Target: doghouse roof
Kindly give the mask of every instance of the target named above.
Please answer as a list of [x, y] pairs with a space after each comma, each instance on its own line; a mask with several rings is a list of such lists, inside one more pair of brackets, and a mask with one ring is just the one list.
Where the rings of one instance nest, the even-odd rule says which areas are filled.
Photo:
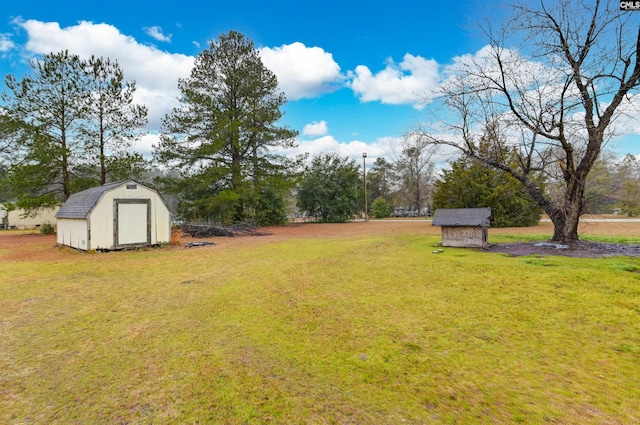
[[491, 215], [491, 208], [470, 208], [448, 209], [437, 209], [434, 214], [432, 226], [458, 226], [489, 227]]
[[75, 218], [80, 219], [87, 218], [93, 208], [105, 192], [127, 183], [137, 184], [136, 182], [130, 181], [119, 181], [91, 188], [71, 195], [59, 210], [55, 217], [58, 218]]

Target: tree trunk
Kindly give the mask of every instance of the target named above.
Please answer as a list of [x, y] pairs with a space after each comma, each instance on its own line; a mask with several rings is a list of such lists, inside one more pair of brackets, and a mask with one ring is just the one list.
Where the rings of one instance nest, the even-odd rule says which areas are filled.
[[554, 226], [553, 236], [551, 240], [553, 242], [567, 244], [575, 243], [578, 239], [578, 227], [580, 214], [576, 214], [575, 212], [569, 212], [562, 209], [557, 209], [555, 213], [550, 215], [550, 218]]
[[65, 115], [64, 110], [61, 115], [61, 139], [62, 165], [61, 163], [62, 171], [62, 176], [63, 196], [65, 201], [70, 197], [71, 193], [70, 180], [68, 151], [67, 144], [66, 136]]
[[528, 178], [519, 178], [529, 193], [539, 204], [552, 222], [554, 226], [553, 236], [551, 242], [566, 244], [571, 244], [579, 240], [578, 231], [578, 227], [584, 204], [584, 185], [577, 182], [577, 179], [567, 180], [567, 185], [563, 205], [559, 205], [552, 202], [542, 194], [535, 185]]
[[105, 143], [104, 136], [105, 128], [104, 124], [102, 98], [101, 101], [99, 117], [99, 143], [100, 151], [99, 156], [100, 154], [100, 182], [103, 186], [106, 182], [106, 178]]
[[567, 175], [567, 186], [563, 206], [555, 208], [549, 215], [554, 225], [554, 233], [551, 241], [566, 244], [570, 244], [579, 240], [578, 229], [579, 221], [583, 211], [584, 199], [584, 186], [583, 182], [586, 177], [578, 178], [573, 174], [574, 177]]

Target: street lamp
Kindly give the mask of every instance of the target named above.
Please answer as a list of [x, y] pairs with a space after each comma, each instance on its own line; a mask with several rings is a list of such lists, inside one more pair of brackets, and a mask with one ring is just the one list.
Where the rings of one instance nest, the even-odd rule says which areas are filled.
[[364, 185], [364, 206], [365, 204], [364, 215], [365, 221], [368, 221], [367, 211], [368, 209], [367, 189], [366, 180], [366, 160], [367, 154], [365, 151], [362, 155], [363, 159], [363, 173], [364, 179], [363, 177], [364, 182], [363, 187]]

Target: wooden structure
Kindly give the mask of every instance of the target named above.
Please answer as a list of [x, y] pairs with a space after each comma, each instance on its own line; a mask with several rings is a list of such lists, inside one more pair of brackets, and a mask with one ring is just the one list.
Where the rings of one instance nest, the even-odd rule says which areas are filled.
[[436, 209], [432, 223], [433, 226], [441, 226], [442, 230], [442, 245], [452, 247], [483, 247], [488, 245], [488, 227], [490, 226], [491, 208], [462, 208], [458, 209]]
[[170, 214], [166, 203], [156, 191], [133, 181], [120, 181], [96, 187], [71, 195], [56, 214], [57, 222], [57, 243], [83, 250], [111, 250], [171, 243], [171, 231]]

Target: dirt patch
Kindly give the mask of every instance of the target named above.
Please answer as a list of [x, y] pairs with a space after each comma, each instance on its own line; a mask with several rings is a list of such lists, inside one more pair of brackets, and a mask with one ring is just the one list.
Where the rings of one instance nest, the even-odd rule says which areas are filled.
[[580, 241], [569, 246], [560, 244], [535, 242], [527, 242], [503, 244], [492, 244], [486, 250], [490, 252], [504, 253], [513, 256], [537, 255], [544, 256], [561, 256], [581, 258], [594, 258], [618, 256], [636, 257], [640, 257], [640, 246], [609, 243]]

